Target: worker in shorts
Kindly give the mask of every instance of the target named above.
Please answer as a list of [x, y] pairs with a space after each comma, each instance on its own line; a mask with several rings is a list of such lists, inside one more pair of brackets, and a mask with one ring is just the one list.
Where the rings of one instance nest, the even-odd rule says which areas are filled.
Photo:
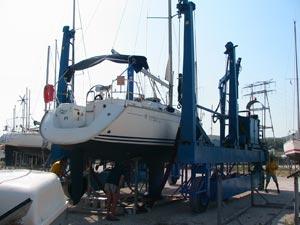
[[111, 170], [107, 178], [105, 183], [104, 190], [107, 196], [107, 214], [106, 219], [112, 221], [116, 221], [120, 220], [116, 217], [116, 208], [120, 195], [120, 188], [122, 187], [124, 179], [124, 167], [123, 165], [119, 163], [115, 163], [115, 165]]
[[265, 192], [268, 193], [268, 191], [267, 187], [270, 181], [271, 177], [272, 177], [272, 178], [275, 183], [277, 188], [277, 192], [280, 193], [278, 182], [276, 174], [276, 170], [278, 169], [278, 166], [274, 159], [274, 156], [271, 155], [269, 158], [269, 160], [267, 164], [266, 165], [266, 181]]

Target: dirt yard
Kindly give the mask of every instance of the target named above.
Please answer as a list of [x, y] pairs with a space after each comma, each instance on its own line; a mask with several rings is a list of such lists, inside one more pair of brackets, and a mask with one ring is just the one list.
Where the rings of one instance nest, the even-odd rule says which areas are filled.
[[[269, 187], [269, 193], [262, 192], [259, 194], [255, 194], [254, 203], [261, 206], [251, 207], [250, 192], [239, 195], [228, 201], [223, 202], [222, 213], [223, 222], [228, 222], [225, 224], [236, 225], [248, 225], [279, 224], [283, 225], [292, 224], [293, 218], [293, 178], [288, 179], [285, 177], [278, 177], [281, 193], [277, 194], [275, 186], [271, 179]], [[139, 214], [129, 214], [119, 215], [120, 221], [113, 222], [105, 220], [105, 214], [101, 213], [95, 214], [78, 212], [83, 210], [80, 207], [70, 208], [67, 218], [67, 225], [88, 225], [92, 224], [107, 225], [185, 225], [217, 224], [217, 208], [216, 203], [211, 203], [207, 211], [199, 214], [192, 213], [188, 202], [184, 200], [175, 201], [162, 203], [153, 207], [150, 212]], [[230, 221], [228, 220], [241, 212], [241, 211], [245, 211], [241, 215], [237, 216], [235, 220]], [[169, 192], [174, 191], [178, 187], [166, 187]], [[267, 201], [269, 204], [265, 204]]]

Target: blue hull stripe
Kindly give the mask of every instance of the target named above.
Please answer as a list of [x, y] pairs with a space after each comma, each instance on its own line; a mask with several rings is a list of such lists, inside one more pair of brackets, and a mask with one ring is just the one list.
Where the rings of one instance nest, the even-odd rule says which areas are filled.
[[169, 139], [164, 139], [146, 138], [136, 137], [118, 136], [100, 135], [95, 137], [92, 139], [107, 141], [113, 141], [130, 142], [143, 143], [147, 143], [152, 144], [150, 143], [157, 144], [174, 144], [175, 140]]

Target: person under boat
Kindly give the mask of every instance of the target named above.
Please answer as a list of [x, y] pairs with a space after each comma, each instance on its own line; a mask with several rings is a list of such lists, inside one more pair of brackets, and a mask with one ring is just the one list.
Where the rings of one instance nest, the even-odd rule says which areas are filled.
[[106, 219], [112, 221], [116, 221], [120, 220], [116, 217], [116, 211], [117, 203], [120, 197], [120, 189], [123, 185], [124, 180], [125, 176], [125, 167], [122, 163], [116, 162], [114, 166], [111, 170], [106, 179], [105, 185], [104, 187], [104, 191], [107, 197], [107, 214]]
[[61, 177], [65, 176], [68, 163], [68, 158], [66, 157], [64, 157], [59, 160], [54, 162], [51, 166], [50, 171], [51, 172], [55, 173], [57, 176], [61, 178]]

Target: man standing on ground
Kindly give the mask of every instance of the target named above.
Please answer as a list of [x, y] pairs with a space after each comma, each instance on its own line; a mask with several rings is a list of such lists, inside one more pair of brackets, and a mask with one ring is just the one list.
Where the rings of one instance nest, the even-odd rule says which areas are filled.
[[278, 182], [276, 175], [276, 171], [278, 168], [278, 166], [274, 159], [274, 157], [272, 154], [269, 158], [269, 160], [266, 166], [266, 182], [265, 191], [268, 193], [267, 187], [270, 181], [271, 177], [272, 177], [272, 178], [275, 183], [277, 188], [277, 192], [280, 193]]
[[116, 217], [116, 208], [120, 195], [120, 187], [122, 186], [124, 178], [124, 166], [117, 162], [116, 162], [114, 167], [113, 167], [106, 180], [105, 187], [104, 185], [104, 190], [107, 196], [107, 205], [108, 203], [107, 210], [107, 215], [106, 219], [112, 221], [116, 221], [120, 220]]

